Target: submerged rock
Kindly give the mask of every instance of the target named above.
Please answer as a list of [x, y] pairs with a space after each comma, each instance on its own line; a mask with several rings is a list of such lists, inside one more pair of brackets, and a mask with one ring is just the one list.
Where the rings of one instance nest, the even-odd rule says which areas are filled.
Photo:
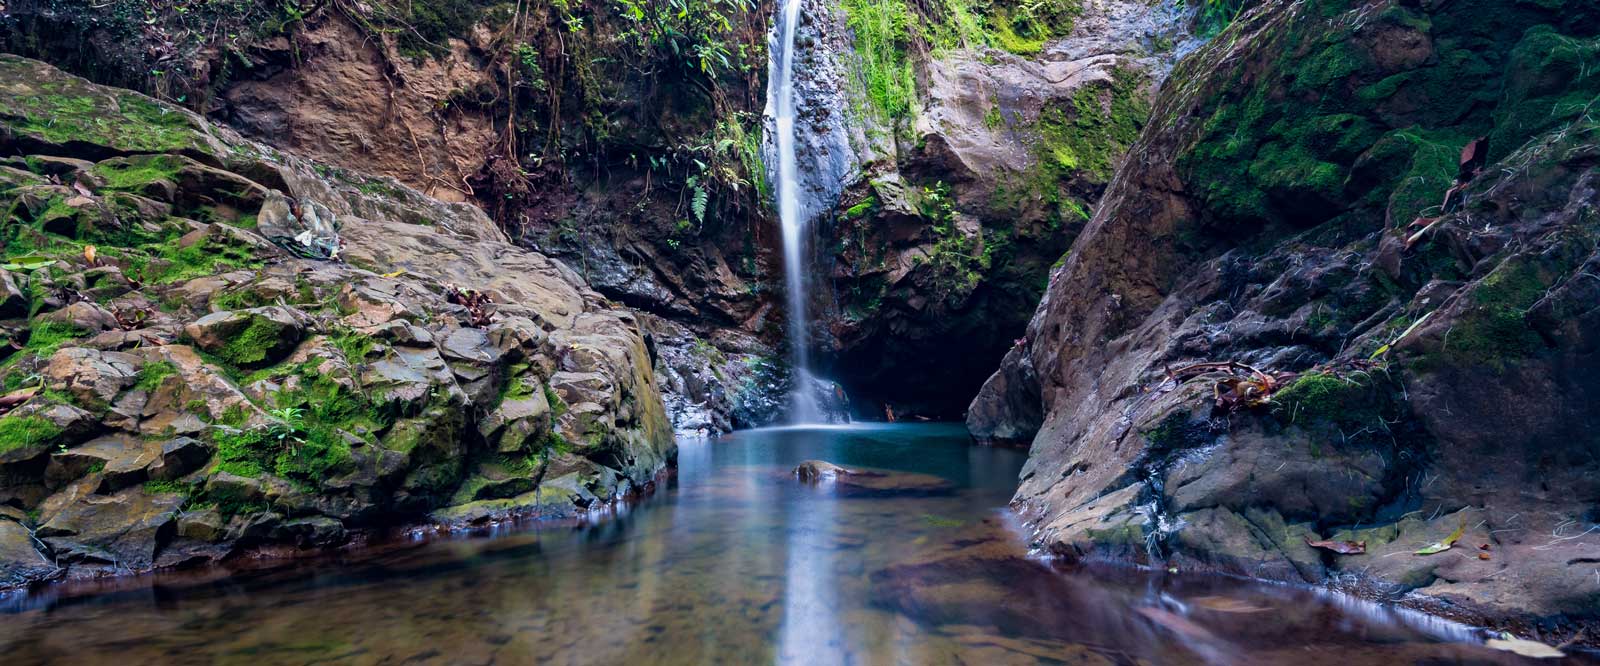
[[955, 491], [955, 485], [940, 477], [903, 471], [852, 469], [839, 466], [825, 461], [810, 460], [802, 463], [793, 470], [792, 475], [803, 483], [814, 486], [824, 485], [832, 492], [844, 496], [861, 498], [947, 495]]
[[857, 474], [851, 470], [824, 461], [810, 460], [802, 463], [793, 470], [797, 478], [803, 482], [815, 482], [835, 479], [840, 476]]

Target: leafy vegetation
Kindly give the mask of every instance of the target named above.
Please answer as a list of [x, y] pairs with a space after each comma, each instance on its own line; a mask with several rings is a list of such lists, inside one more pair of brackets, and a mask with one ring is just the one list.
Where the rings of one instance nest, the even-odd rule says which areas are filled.
[[1038, 53], [1049, 41], [1069, 34], [1082, 10], [1078, 0], [940, 0], [913, 3], [903, 0], [842, 0], [841, 6], [847, 14], [848, 24], [854, 34], [863, 90], [871, 111], [880, 121], [893, 126], [911, 117], [916, 101], [916, 79], [909, 54], [945, 51], [954, 49], [992, 47], [1023, 55]]

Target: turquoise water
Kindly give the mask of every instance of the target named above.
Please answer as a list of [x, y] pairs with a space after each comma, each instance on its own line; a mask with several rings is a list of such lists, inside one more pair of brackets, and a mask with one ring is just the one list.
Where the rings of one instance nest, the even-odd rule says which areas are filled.
[[[1214, 578], [1152, 575], [1128, 570], [1062, 571], [1028, 555], [1004, 505], [1014, 488], [1023, 452], [969, 446], [962, 429], [941, 424], [754, 430], [718, 440], [684, 442], [675, 481], [613, 519], [591, 527], [527, 528], [496, 534], [398, 544], [358, 554], [244, 572], [152, 576], [119, 582], [114, 589], [53, 588], [0, 602], [0, 663], [6, 664], [721, 664], [1419, 664], [1514, 664], [1516, 658], [1471, 644], [1469, 633], [1453, 625], [1316, 591]], [[887, 471], [848, 482], [799, 483], [790, 471], [807, 458]]]

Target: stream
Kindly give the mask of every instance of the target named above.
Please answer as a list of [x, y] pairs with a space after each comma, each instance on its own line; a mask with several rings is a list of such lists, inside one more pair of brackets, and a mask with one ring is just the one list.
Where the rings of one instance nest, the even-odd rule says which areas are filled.
[[[416, 542], [229, 575], [170, 574], [130, 579], [94, 594], [60, 587], [0, 599], [0, 651], [4, 664], [631, 664], [1339, 664], [1515, 664], [1521, 659], [1476, 645], [1472, 632], [1454, 624], [1317, 590], [1202, 576], [1176, 576], [1113, 568], [1061, 570], [1027, 554], [1019, 525], [1005, 507], [1025, 455], [1015, 450], [972, 447], [960, 426], [930, 424], [793, 427], [740, 432], [717, 440], [684, 441], [675, 480], [610, 520], [586, 527], [539, 527]], [[878, 473], [807, 484], [795, 479], [792, 468], [811, 458]]]

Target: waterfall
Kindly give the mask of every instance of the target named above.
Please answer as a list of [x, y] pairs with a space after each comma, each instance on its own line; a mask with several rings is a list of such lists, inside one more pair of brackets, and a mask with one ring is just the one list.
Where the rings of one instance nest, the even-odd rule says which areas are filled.
[[816, 383], [810, 371], [809, 356], [810, 337], [807, 309], [808, 285], [805, 256], [807, 212], [802, 209], [795, 134], [796, 106], [794, 82], [795, 44], [803, 0], [781, 0], [782, 4], [775, 22], [770, 61], [767, 116], [772, 119], [777, 161], [775, 188], [782, 231], [786, 295], [788, 316], [787, 329], [794, 379], [790, 397], [790, 422], [807, 423], [822, 421], [823, 416], [814, 394]]

